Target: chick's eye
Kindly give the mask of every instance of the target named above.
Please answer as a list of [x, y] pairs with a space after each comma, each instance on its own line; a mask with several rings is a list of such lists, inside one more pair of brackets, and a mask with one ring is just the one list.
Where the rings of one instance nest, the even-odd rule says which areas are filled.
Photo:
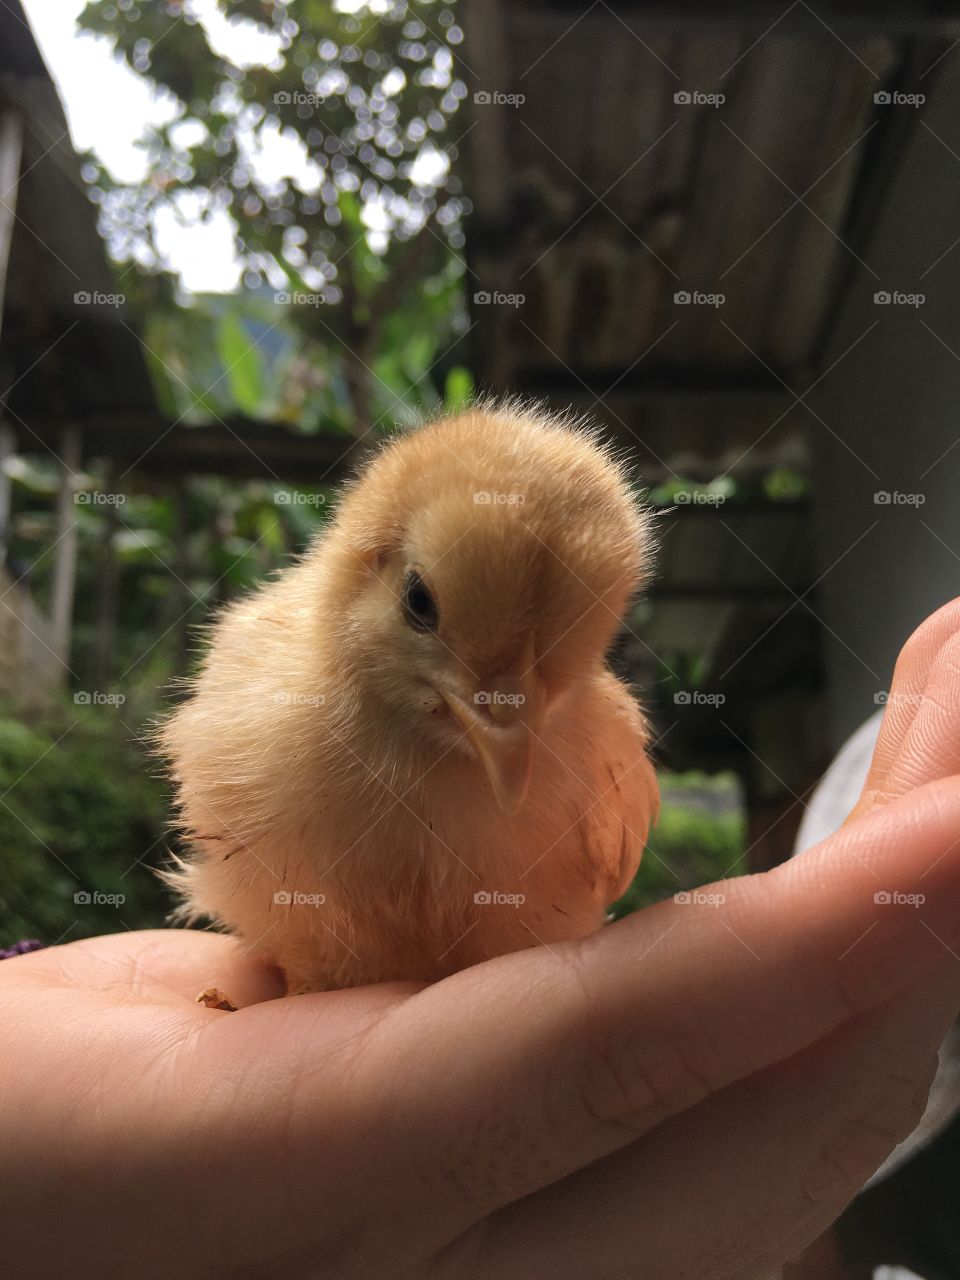
[[433, 596], [418, 573], [411, 571], [404, 584], [402, 600], [404, 615], [408, 623], [416, 629], [423, 631], [435, 631], [439, 622], [439, 612]]

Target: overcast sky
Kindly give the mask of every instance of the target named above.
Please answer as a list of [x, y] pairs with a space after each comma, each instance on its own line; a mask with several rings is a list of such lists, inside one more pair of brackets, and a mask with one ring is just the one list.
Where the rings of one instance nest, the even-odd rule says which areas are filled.
[[[78, 150], [94, 149], [118, 180], [136, 182], [144, 176], [144, 159], [136, 144], [147, 124], [170, 121], [175, 114], [172, 100], [156, 96], [147, 83], [112, 55], [107, 41], [76, 32], [76, 21], [85, 0], [23, 0], [23, 5], [64, 104], [73, 142]], [[169, 263], [179, 271], [184, 287], [195, 292], [232, 290], [239, 281], [239, 266], [234, 255], [230, 223], [223, 216], [205, 225], [181, 226], [172, 218], [161, 224], [161, 247]], [[269, 62], [276, 54], [276, 42], [259, 35], [249, 24], [231, 25], [217, 13], [214, 0], [195, 0], [194, 8], [203, 15], [204, 23], [218, 48], [239, 62]]]
[[[176, 117], [176, 101], [156, 91], [112, 53], [109, 40], [77, 32], [76, 21], [85, 0], [23, 0], [24, 7], [64, 104], [73, 143], [77, 150], [94, 150], [119, 182], [140, 182], [147, 172], [143, 152], [137, 145], [147, 125], [167, 123]], [[183, 287], [192, 292], [233, 291], [241, 280], [241, 267], [235, 251], [232, 220], [221, 210], [205, 222], [191, 221], [194, 203], [181, 196], [179, 219], [169, 207], [158, 212], [154, 233], [166, 266], [178, 271]], [[248, 22], [229, 22], [217, 9], [217, 0], [190, 0], [190, 9], [200, 19], [212, 47], [238, 66], [281, 66], [280, 39]], [[292, 130], [283, 134], [268, 121], [260, 146], [251, 160], [259, 182], [268, 185], [293, 177], [301, 190], [317, 190], [323, 175]], [[418, 183], [437, 183], [448, 169], [449, 159], [427, 138], [413, 163], [411, 174]], [[362, 213], [371, 247], [378, 251], [386, 246], [389, 225], [382, 200], [376, 198], [364, 204]], [[337, 0], [336, 8], [345, 12], [365, 11], [376, 14], [388, 0]], [[302, 277], [309, 282], [309, 268], [301, 266]]]

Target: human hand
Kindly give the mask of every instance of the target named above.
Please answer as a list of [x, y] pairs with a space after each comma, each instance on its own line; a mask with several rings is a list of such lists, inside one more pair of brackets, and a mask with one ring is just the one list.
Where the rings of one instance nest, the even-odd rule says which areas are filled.
[[[722, 904], [665, 902], [582, 942], [505, 956], [425, 988], [386, 986], [280, 999], [280, 978], [245, 958], [227, 937], [173, 930], [87, 940], [0, 963], [0, 1150], [5, 1156], [0, 1198], [5, 1260], [16, 1276], [204, 1277], [470, 1280], [655, 1276], [659, 1280], [746, 1280], [767, 1275], [817, 1236], [918, 1118], [941, 1039], [960, 1002], [960, 779], [940, 776], [956, 769], [960, 606], [946, 627], [938, 614], [905, 652], [893, 687], [924, 693], [873, 783], [883, 804], [863, 807], [844, 830], [786, 867], [715, 886]], [[205, 1010], [193, 996], [214, 981], [244, 1006], [236, 1014]], [[922, 744], [924, 767], [901, 795], [890, 792], [916, 742]], [[876, 893], [924, 896], [923, 906], [874, 902]]]

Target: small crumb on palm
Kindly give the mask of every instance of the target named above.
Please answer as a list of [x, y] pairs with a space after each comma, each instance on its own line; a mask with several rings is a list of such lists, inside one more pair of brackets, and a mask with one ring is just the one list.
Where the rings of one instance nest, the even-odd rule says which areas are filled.
[[215, 987], [208, 987], [198, 994], [196, 1001], [208, 1008], [231, 1012], [237, 1011], [237, 1007], [224, 992]]

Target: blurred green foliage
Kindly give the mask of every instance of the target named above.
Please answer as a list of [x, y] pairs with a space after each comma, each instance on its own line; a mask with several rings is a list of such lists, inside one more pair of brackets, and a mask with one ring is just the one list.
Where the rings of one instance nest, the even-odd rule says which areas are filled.
[[[329, 485], [304, 490], [272, 481], [239, 483], [215, 477], [184, 477], [174, 491], [164, 486], [137, 486], [126, 494], [100, 465], [91, 464], [91, 472], [80, 479], [90, 492], [119, 490], [124, 500], [114, 507], [84, 502], [75, 507], [79, 554], [71, 665], [81, 689], [94, 687], [94, 656], [100, 586], [108, 539], [116, 558], [118, 578], [113, 679], [126, 694], [132, 680], [157, 689], [184, 672], [192, 643], [190, 631], [208, 619], [211, 610], [246, 590], [301, 551], [324, 520], [333, 495]], [[52, 464], [40, 458], [17, 458], [13, 467], [13, 503], [8, 558], [39, 607], [49, 611], [55, 561], [48, 552], [56, 537], [56, 514], [49, 492], [56, 482]]]
[[0, 704], [0, 947], [29, 936], [50, 944], [122, 929], [162, 926], [171, 901], [152, 869], [163, 863], [167, 846], [164, 786], [128, 724], [127, 706], [81, 706], [66, 698], [45, 710], [25, 715], [22, 709]]
[[659, 820], [651, 835], [639, 871], [628, 891], [612, 906], [612, 914], [618, 918], [680, 892], [746, 872], [743, 857], [746, 846], [746, 821], [739, 784], [734, 775], [726, 773], [709, 776], [698, 771], [684, 774], [660, 774], [661, 808]]
[[[297, 308], [278, 307], [271, 293], [261, 289], [224, 295], [195, 295], [185, 305], [144, 303], [140, 326], [144, 339], [144, 354], [161, 411], [171, 420], [190, 425], [221, 421], [236, 416], [283, 425], [305, 434], [328, 433], [349, 438], [357, 432], [357, 404], [340, 347], [325, 334], [313, 334]], [[462, 282], [460, 268], [452, 259], [443, 270], [420, 287], [415, 317], [407, 309], [400, 321], [385, 320], [383, 340], [369, 356], [366, 396], [370, 420], [382, 431], [420, 422], [424, 414], [439, 408], [459, 408], [473, 392], [472, 376], [459, 360], [451, 334], [463, 315]]]

